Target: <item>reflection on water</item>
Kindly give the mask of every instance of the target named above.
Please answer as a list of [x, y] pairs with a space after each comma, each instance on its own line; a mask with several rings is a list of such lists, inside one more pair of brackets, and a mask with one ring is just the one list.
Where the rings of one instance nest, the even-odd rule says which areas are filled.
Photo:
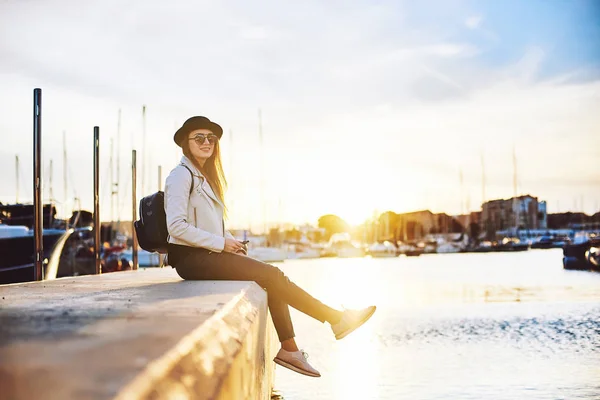
[[328, 326], [292, 310], [298, 344], [310, 354], [310, 361], [322, 374], [321, 378], [311, 379], [278, 367], [275, 388], [286, 400], [297, 399], [525, 399], [600, 398], [600, 274], [562, 270], [560, 249], [510, 254], [465, 254], [425, 255], [417, 258], [292, 260], [279, 265], [290, 278], [320, 299], [332, 305], [350, 307], [377, 304], [378, 310], [370, 322], [341, 341], [335, 341]]

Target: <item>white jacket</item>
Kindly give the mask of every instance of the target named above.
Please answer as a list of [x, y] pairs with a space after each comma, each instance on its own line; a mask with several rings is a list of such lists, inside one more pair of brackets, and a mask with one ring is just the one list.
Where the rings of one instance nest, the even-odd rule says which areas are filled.
[[194, 188], [189, 196], [192, 177], [189, 171], [184, 166], [179, 165], [172, 170], [166, 180], [165, 189], [165, 211], [170, 243], [195, 247], [200, 247], [217, 252], [222, 252], [225, 244], [225, 238], [233, 238], [232, 234], [225, 230], [223, 220], [224, 206], [220, 199], [215, 195], [206, 179], [187, 157], [183, 156], [181, 160], [192, 172], [194, 176], [193, 181]]

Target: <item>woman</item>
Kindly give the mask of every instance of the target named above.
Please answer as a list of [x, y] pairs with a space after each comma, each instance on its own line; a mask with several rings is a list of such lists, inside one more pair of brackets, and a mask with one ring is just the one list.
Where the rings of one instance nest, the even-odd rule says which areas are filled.
[[223, 219], [225, 210], [224, 193], [226, 184], [221, 163], [219, 144], [223, 131], [219, 125], [204, 117], [196, 116], [188, 119], [174, 135], [174, 142], [184, 150], [181, 163], [170, 172], [165, 184], [165, 208], [169, 237], [168, 260], [182, 278], [188, 280], [237, 280], [254, 281], [268, 292], [268, 306], [282, 347], [274, 360], [278, 364], [305, 375], [319, 377], [320, 373], [307, 362], [305, 354], [297, 348], [288, 305], [320, 321], [329, 323], [335, 336], [339, 340], [366, 322], [376, 310], [374, 306], [361, 310], [349, 310], [339, 311], [327, 306], [314, 298], [290, 281], [279, 268], [248, 257], [245, 244], [235, 239], [224, 227]]

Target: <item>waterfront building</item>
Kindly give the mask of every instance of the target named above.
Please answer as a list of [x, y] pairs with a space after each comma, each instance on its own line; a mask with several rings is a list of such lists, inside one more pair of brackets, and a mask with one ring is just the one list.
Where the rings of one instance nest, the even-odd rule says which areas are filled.
[[494, 238], [498, 231], [508, 232], [516, 236], [519, 230], [534, 230], [547, 228], [547, 205], [545, 201], [538, 201], [538, 198], [530, 195], [525, 195], [506, 199], [498, 199], [485, 202], [482, 206], [482, 213], [481, 215], [482, 227], [488, 238]]

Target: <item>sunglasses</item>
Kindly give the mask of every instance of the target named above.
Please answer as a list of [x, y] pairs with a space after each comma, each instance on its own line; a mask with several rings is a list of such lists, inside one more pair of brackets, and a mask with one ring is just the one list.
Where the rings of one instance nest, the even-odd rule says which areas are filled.
[[214, 145], [218, 140], [219, 139], [217, 135], [210, 133], [212, 134], [202, 134], [198, 133], [193, 137], [188, 140], [193, 140], [199, 145], [201, 145], [205, 143], [206, 139], [208, 139], [209, 144]]

